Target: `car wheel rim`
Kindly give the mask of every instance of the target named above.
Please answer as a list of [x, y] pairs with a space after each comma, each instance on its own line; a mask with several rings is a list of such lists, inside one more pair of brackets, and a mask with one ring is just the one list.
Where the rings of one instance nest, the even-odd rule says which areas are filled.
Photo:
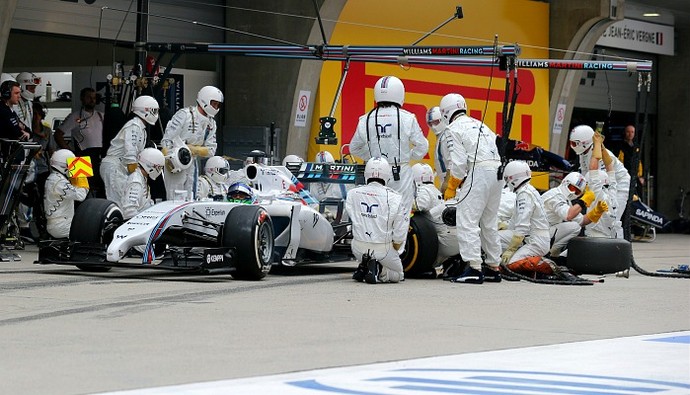
[[258, 263], [261, 268], [268, 263], [270, 263], [272, 252], [272, 248], [273, 240], [270, 228], [266, 223], [259, 224], [259, 229], [257, 233], [257, 249]]

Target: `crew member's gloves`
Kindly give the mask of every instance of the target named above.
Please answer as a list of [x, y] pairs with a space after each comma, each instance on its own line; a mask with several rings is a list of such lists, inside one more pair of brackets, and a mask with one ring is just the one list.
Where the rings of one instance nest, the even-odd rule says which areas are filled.
[[596, 198], [596, 195], [588, 188], [590, 187], [586, 187], [584, 193], [580, 199], [585, 203], [587, 207], [590, 207], [592, 203]]
[[498, 224], [498, 230], [504, 230], [508, 228], [508, 223], [504, 221], [499, 221]]
[[508, 247], [501, 256], [501, 263], [506, 266], [510, 261], [510, 260], [517, 250], [521, 247], [524, 240], [525, 236], [517, 234], [515, 234], [512, 238], [510, 243]]
[[448, 200], [453, 198], [456, 196], [457, 190], [462, 184], [463, 182], [464, 181], [451, 175], [448, 181], [447, 186], [444, 192], [444, 200]]
[[594, 223], [598, 222], [603, 214], [607, 211], [608, 211], [608, 204], [604, 201], [599, 201], [596, 206], [587, 213], [586, 216], [593, 223]]
[[161, 153], [162, 152], [164, 157], [167, 157], [168, 155], [168, 150], [164, 145], [161, 149]]
[[130, 163], [126, 165], [128, 173], [129, 174], [133, 173], [137, 168], [138, 167], [138, 163]]
[[209, 155], [209, 151], [208, 147], [203, 146], [199, 145], [187, 144], [188, 147], [194, 156], [203, 157], [208, 157]]
[[81, 188], [89, 189], [89, 185], [88, 180], [86, 177], [75, 177], [69, 179], [71, 184], [76, 187]]
[[396, 251], [399, 250], [402, 244], [403, 243], [399, 243], [393, 242], [393, 247]]

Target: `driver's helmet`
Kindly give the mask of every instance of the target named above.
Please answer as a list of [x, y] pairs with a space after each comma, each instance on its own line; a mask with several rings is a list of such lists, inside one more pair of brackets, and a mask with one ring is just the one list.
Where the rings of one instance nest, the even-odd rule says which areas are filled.
[[255, 202], [255, 196], [253, 191], [251, 187], [246, 184], [241, 182], [233, 183], [228, 189], [227, 196], [228, 201], [236, 203], [251, 204]]

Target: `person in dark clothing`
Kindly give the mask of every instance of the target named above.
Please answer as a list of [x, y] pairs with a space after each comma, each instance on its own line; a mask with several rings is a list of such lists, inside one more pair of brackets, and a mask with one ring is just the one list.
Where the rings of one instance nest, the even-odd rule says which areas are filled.
[[[625, 127], [625, 135], [624, 140], [620, 145], [620, 149], [618, 154], [618, 158], [631, 175], [637, 173], [637, 185], [636, 192], [638, 196], [642, 197], [642, 193], [645, 182], [640, 149], [639, 145], [635, 141], [635, 128], [632, 124]], [[633, 164], [632, 165], [633, 156], [636, 151], [640, 160], [636, 171], [632, 168]]]
[[19, 118], [12, 108], [15, 104], [19, 102], [21, 91], [18, 83], [8, 79], [0, 84], [0, 140], [0, 165], [4, 165], [9, 154], [10, 146], [5, 140], [20, 140], [25, 141], [30, 138], [30, 134], [24, 130], [25, 126], [21, 122]]
[[0, 138], [14, 140], [26, 140], [31, 136], [24, 129], [17, 115], [11, 108], [19, 102], [21, 92], [19, 84], [14, 81], [9, 80], [4, 82], [0, 86]]

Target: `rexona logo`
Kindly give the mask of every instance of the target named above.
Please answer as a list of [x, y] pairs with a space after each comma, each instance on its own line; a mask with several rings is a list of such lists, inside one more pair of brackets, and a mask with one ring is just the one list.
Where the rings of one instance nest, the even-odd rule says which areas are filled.
[[206, 215], [209, 216], [226, 216], [226, 211], [224, 210], [216, 209], [211, 207], [207, 207], [205, 211]]

